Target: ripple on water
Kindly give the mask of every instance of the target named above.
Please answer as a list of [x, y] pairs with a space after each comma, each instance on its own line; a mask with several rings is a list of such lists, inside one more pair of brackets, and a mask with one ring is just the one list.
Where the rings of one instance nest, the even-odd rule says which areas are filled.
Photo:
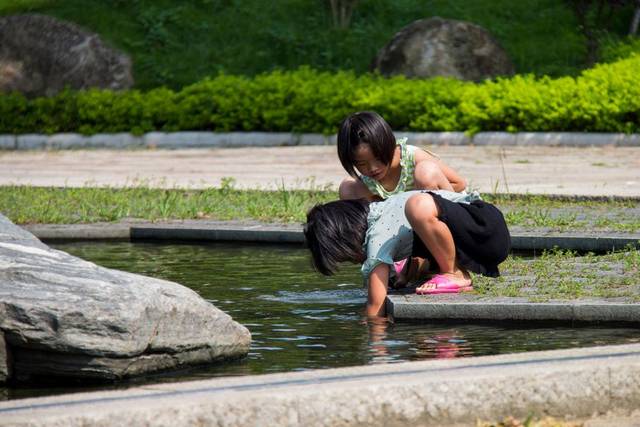
[[313, 303], [324, 304], [347, 305], [363, 304], [366, 300], [366, 291], [361, 288], [356, 289], [343, 289], [321, 290], [296, 292], [288, 291], [279, 291], [274, 295], [260, 295], [259, 298], [264, 300], [273, 301], [284, 303], [297, 304], [306, 304]]
[[320, 339], [319, 337], [315, 337], [309, 336], [299, 335], [301, 336], [283, 337], [269, 337], [265, 338], [268, 340], [277, 341], [291, 342], [292, 341], [304, 341], [309, 340]]
[[291, 310], [291, 313], [294, 314], [298, 315], [315, 314], [330, 313], [334, 311], [334, 309], [332, 308], [324, 308], [322, 309], [295, 309]]

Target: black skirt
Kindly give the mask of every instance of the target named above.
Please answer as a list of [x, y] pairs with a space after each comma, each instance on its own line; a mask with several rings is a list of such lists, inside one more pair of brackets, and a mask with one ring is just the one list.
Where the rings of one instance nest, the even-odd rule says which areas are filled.
[[[447, 225], [452, 234], [456, 251], [456, 263], [461, 268], [476, 273], [492, 277], [500, 276], [498, 266], [508, 255], [511, 245], [510, 235], [502, 213], [493, 205], [479, 200], [468, 204], [452, 202], [436, 194], [431, 193], [439, 209], [438, 219]], [[435, 260], [416, 233], [414, 232], [412, 255], [428, 259], [431, 266], [437, 266]]]

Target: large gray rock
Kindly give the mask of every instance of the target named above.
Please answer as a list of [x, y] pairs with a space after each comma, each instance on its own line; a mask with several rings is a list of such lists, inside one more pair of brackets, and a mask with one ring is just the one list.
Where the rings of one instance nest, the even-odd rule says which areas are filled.
[[435, 17], [416, 21], [401, 29], [386, 46], [382, 48], [372, 63], [372, 68], [384, 75], [404, 75], [410, 77], [426, 78], [440, 76], [476, 81], [503, 75], [510, 75], [514, 73], [514, 67], [506, 53], [487, 31], [476, 25], [466, 22]]
[[76, 25], [43, 15], [27, 14], [0, 18], [0, 92], [18, 91], [28, 96], [46, 96], [55, 94], [67, 86], [73, 89], [82, 89], [96, 87], [116, 90], [130, 88], [133, 84], [130, 58], [108, 46], [95, 34], [89, 33]]
[[179, 284], [101, 267], [63, 252], [49, 248], [29, 233], [14, 225], [0, 214], [0, 335], [7, 342], [4, 350], [0, 339], [0, 381], [10, 375], [18, 381], [36, 376], [62, 376], [99, 379], [117, 379], [147, 372], [244, 356], [248, 351], [251, 338], [249, 331], [191, 290]]

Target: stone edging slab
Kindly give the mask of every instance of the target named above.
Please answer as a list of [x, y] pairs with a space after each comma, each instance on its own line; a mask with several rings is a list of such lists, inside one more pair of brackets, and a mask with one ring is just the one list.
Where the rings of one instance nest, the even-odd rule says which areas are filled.
[[584, 322], [621, 322], [640, 323], [640, 304], [622, 303], [615, 303], [603, 300], [577, 301], [558, 301], [542, 303], [532, 303], [523, 298], [510, 298], [504, 297], [497, 299], [484, 298], [479, 300], [477, 296], [458, 295], [454, 297], [442, 295], [433, 295], [427, 296], [412, 294], [400, 295], [392, 294], [387, 297], [387, 312], [396, 319], [425, 320], [451, 320], [455, 319], [469, 321], [479, 320], [492, 321], [541, 321]]
[[[236, 132], [222, 133], [199, 131], [187, 131], [170, 133], [150, 132], [140, 136], [127, 133], [84, 135], [75, 133], [45, 134], [0, 135], [0, 149], [12, 150], [73, 149], [115, 149], [148, 148], [171, 149], [195, 148], [250, 147], [298, 146], [315, 145], [335, 145], [336, 136], [310, 133], [301, 134], [284, 132]], [[640, 147], [640, 134], [563, 132], [521, 132], [517, 133], [499, 132], [482, 132], [472, 135], [461, 132], [396, 132], [396, 137], [407, 137], [416, 145], [476, 145], [523, 146], [635, 146]]]
[[[301, 224], [273, 224], [250, 221], [210, 221], [186, 220], [161, 223], [148, 223], [144, 222], [128, 223], [76, 224], [33, 224], [22, 226], [42, 240], [50, 241], [61, 240], [126, 240], [187, 241], [228, 241], [302, 244], [304, 240]], [[512, 238], [512, 248], [516, 250], [540, 250], [556, 248], [584, 251], [604, 252], [625, 247], [629, 245], [640, 247], [640, 233], [622, 233], [552, 232], [528, 231], [514, 228], [511, 232]]]
[[260, 425], [279, 426], [362, 426], [366, 425], [423, 426], [474, 425], [478, 420], [497, 421], [508, 415], [520, 417], [548, 415], [565, 419], [585, 417], [614, 411], [628, 415], [637, 408], [640, 397], [640, 344], [574, 349], [467, 358], [411, 362], [267, 375], [224, 378], [190, 382], [157, 384], [120, 391], [85, 393], [0, 402], [0, 426], [100, 426], [123, 425], [149, 426], [162, 425], [221, 425], [236, 427]]

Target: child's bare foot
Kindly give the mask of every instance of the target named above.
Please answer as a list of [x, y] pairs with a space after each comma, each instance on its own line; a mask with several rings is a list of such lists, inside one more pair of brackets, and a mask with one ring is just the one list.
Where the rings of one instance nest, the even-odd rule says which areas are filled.
[[466, 271], [458, 270], [456, 272], [438, 273], [429, 280], [420, 286], [416, 288], [416, 294], [422, 294], [454, 293], [473, 290], [470, 276]]

